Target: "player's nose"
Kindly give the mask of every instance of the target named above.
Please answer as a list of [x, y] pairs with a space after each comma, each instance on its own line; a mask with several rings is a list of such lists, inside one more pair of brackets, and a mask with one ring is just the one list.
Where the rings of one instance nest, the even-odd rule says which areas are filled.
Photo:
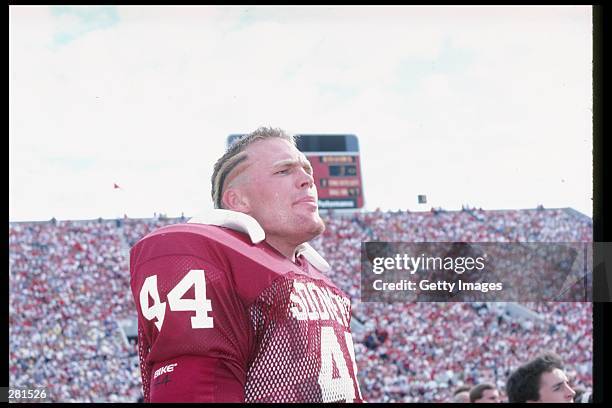
[[566, 394], [567, 398], [573, 400], [574, 397], [576, 393], [569, 385], [565, 385], [566, 389]]
[[304, 168], [300, 168], [297, 173], [298, 173], [298, 179], [297, 177], [299, 189], [300, 188], [309, 188], [313, 186], [314, 184], [314, 179], [312, 175], [307, 172]]

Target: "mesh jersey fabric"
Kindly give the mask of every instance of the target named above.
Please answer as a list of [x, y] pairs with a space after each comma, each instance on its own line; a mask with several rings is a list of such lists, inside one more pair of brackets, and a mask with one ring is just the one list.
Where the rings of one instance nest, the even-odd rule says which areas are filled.
[[141, 240], [132, 248], [130, 255], [131, 287], [138, 313], [140, 362], [145, 402], [361, 402], [350, 325], [350, 299], [302, 256], [297, 259], [298, 266], [284, 257], [265, 242], [253, 245], [247, 235], [222, 227], [198, 224], [178, 224], [158, 229]]

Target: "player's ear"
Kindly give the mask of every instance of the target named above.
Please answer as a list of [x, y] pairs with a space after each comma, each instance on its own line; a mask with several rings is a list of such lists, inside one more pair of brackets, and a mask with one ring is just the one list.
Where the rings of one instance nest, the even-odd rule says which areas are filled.
[[238, 188], [228, 188], [223, 192], [222, 199], [225, 208], [236, 211], [245, 213], [249, 213], [251, 208], [250, 207], [248, 199], [243, 191]]

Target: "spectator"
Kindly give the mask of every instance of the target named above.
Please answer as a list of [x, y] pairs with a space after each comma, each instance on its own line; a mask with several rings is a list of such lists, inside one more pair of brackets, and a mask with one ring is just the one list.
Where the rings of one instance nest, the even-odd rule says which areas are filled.
[[475, 386], [470, 390], [469, 395], [469, 402], [476, 403], [497, 403], [501, 402], [497, 388], [493, 384], [489, 383], [482, 383]]
[[453, 394], [453, 397], [451, 401], [457, 403], [469, 403], [470, 401], [470, 387], [468, 386], [461, 386], [456, 389]]
[[536, 358], [521, 366], [511, 374], [508, 379], [506, 388], [510, 403], [541, 402], [573, 402], [576, 393], [571, 387], [566, 374], [563, 369], [561, 360], [555, 353], [546, 353]]

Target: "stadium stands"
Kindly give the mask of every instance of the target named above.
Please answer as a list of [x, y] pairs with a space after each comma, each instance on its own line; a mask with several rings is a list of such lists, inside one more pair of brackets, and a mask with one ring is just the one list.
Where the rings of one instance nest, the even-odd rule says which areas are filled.
[[[363, 397], [371, 402], [426, 402], [449, 401], [455, 388], [463, 384], [494, 383], [503, 394], [506, 379], [511, 370], [543, 351], [555, 351], [563, 358], [572, 383], [587, 390], [592, 390], [592, 303], [523, 303], [541, 318], [535, 321], [513, 317], [487, 304], [469, 303], [360, 303], [360, 245], [362, 241], [562, 242], [592, 242], [592, 221], [570, 209], [549, 209], [489, 211], [466, 209], [462, 211], [402, 212], [372, 212], [349, 215], [325, 214], [326, 232], [311, 243], [332, 265], [333, 280], [353, 298], [353, 319], [359, 320], [361, 329], [353, 335]], [[140, 238], [160, 226], [181, 222], [181, 219], [127, 219], [110, 220], [9, 223], [10, 276], [9, 303], [9, 375], [11, 387], [45, 386], [49, 388], [49, 400], [56, 402], [136, 402], [141, 395], [141, 384], [136, 345], [124, 342], [117, 321], [136, 317], [129, 282], [128, 249]]]

